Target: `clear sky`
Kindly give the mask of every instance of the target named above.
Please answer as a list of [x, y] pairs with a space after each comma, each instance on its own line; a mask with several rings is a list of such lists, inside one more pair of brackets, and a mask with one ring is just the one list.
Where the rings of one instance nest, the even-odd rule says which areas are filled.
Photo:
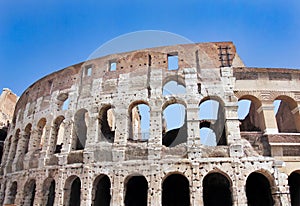
[[159, 30], [166, 31], [181, 35], [195, 42], [228, 41], [233, 41], [241, 58], [247, 66], [300, 68], [300, 2], [296, 0], [283, 1], [275, 0], [246, 1], [242, 0], [222, 0], [216, 1], [212, 0], [162, 1], [153, 0], [149, 1], [123, 1], [75, 0], [71, 1], [57, 0], [28, 0], [24, 1], [10, 0], [0, 0], [0, 51], [1, 73], [0, 88], [9, 87], [19, 96], [31, 84], [45, 75], [73, 64], [85, 61], [90, 54], [102, 44], [120, 35], [141, 30]]

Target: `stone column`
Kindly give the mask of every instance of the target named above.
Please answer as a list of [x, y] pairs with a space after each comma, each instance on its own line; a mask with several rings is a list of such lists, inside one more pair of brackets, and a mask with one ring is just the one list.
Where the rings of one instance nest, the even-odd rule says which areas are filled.
[[112, 189], [112, 196], [111, 205], [115, 205], [122, 206], [124, 205], [124, 183], [123, 176], [119, 171], [115, 171], [115, 175], [113, 177], [111, 191]]
[[202, 184], [200, 178], [200, 176], [199, 163], [192, 163], [192, 180], [190, 184], [191, 184], [190, 191], [191, 204], [192, 206], [196, 206], [203, 205], [202, 192]]
[[262, 102], [262, 106], [257, 110], [258, 113], [262, 112], [264, 117], [264, 122], [265, 128], [264, 133], [267, 134], [271, 134], [278, 133], [277, 123], [276, 120], [274, 111], [274, 107], [273, 102], [269, 102], [269, 101], [267, 102]]
[[113, 157], [113, 161], [115, 161], [116, 162], [125, 160], [125, 153], [127, 140], [129, 137], [129, 131], [128, 124], [129, 118], [128, 114], [127, 109], [121, 107], [123, 106], [119, 105], [116, 105], [115, 113], [116, 123], [116, 128], [113, 146], [112, 153]]
[[46, 155], [49, 151], [49, 146], [50, 146], [49, 144], [50, 140], [49, 140], [51, 137], [51, 128], [53, 128], [49, 125], [45, 125], [45, 130], [44, 139], [42, 143], [42, 147], [40, 152], [39, 163], [39, 167], [43, 167], [45, 164]]
[[150, 177], [150, 182], [147, 184], [149, 185], [148, 192], [148, 206], [155, 205], [161, 205], [162, 191], [161, 184], [162, 186], [162, 178], [160, 175], [160, 165], [158, 164], [151, 164], [150, 169], [151, 170]]
[[[81, 178], [81, 205], [92, 205], [92, 196], [93, 184], [92, 179], [88, 176]], [[87, 170], [86, 172], [87, 176], [89, 174]]]

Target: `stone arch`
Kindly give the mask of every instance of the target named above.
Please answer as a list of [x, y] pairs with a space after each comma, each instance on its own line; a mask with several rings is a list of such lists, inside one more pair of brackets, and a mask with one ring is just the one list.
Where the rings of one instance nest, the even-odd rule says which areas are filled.
[[17, 186], [17, 181], [13, 181], [15, 182], [12, 182], [9, 188], [7, 189], [9, 189], [8, 192], [6, 199], [6, 204], [15, 204], [15, 201], [17, 193], [18, 185]]
[[163, 122], [162, 129], [162, 144], [165, 146], [169, 147], [173, 147], [182, 143], [186, 143], [187, 141], [187, 125], [186, 120], [187, 116], [186, 109], [186, 102], [183, 100], [179, 98], [172, 98], [174, 97], [167, 99], [162, 106], [162, 124]]
[[114, 142], [115, 130], [115, 123], [114, 106], [113, 106], [109, 104], [105, 104], [107, 105], [103, 105], [99, 112], [98, 121], [99, 135], [100, 141], [105, 141], [105, 140], [112, 143]]
[[51, 139], [50, 139], [52, 147], [52, 151], [55, 153], [60, 153], [63, 145], [63, 140], [64, 130], [65, 130], [63, 122], [65, 119], [65, 117], [61, 115], [55, 119], [53, 123], [51, 135]]
[[37, 126], [37, 136], [35, 144], [35, 147], [39, 150], [41, 150], [44, 144], [45, 140], [46, 130], [45, 132], [46, 128], [46, 124], [47, 122], [46, 118], [42, 118], [38, 121]]
[[289, 190], [290, 192], [291, 206], [296, 206], [300, 205], [300, 170], [298, 170], [293, 172], [289, 175], [288, 180]]
[[232, 184], [230, 180], [227, 175], [225, 175], [220, 172], [215, 171], [207, 174], [203, 179], [203, 201], [205, 206], [210, 206], [219, 205], [230, 206], [233, 204], [232, 195], [232, 191], [231, 186]]
[[53, 206], [54, 205], [55, 197], [55, 184], [56, 184], [54, 179], [50, 177], [44, 181], [42, 190], [43, 200], [43, 205], [49, 206]]
[[169, 75], [171, 76], [167, 76], [163, 81], [163, 83], [162, 92], [163, 96], [170, 95], [186, 94], [186, 90], [185, 81], [183, 77], [176, 75], [177, 76]]
[[147, 206], [148, 192], [148, 182], [146, 178], [144, 176], [140, 175], [131, 175], [127, 177], [124, 182], [125, 194], [124, 202], [125, 206], [133, 206], [137, 205], [142, 206]]
[[255, 171], [257, 172], [253, 172], [247, 177], [246, 184], [246, 193], [248, 205], [265, 206], [271, 206], [275, 203], [272, 197], [272, 193], [271, 186], [269, 178], [262, 173], [262, 171]]
[[11, 150], [13, 136], [11, 134], [8, 139], [7, 137], [7, 139], [4, 146], [3, 157], [1, 157], [1, 161], [2, 159], [4, 160], [0, 162], [3, 163], [1, 162], [5, 163], [6, 162], [9, 154], [10, 148]]
[[14, 136], [11, 148], [10, 147], [11, 151], [10, 150], [11, 155], [9, 156], [11, 156], [11, 160], [13, 160], [15, 157], [17, 149], [19, 138], [20, 140], [20, 129], [17, 129]]
[[274, 104], [277, 100], [278, 101], [279, 107], [277, 113], [275, 114], [278, 130], [280, 132], [290, 133], [295, 132], [300, 132], [300, 118], [298, 106], [297, 102], [292, 98], [288, 96], [284, 95], [280, 95], [275, 98]]
[[183, 174], [177, 173], [171, 173], [165, 177], [162, 182], [162, 205], [165, 206], [169, 205], [178, 206], [190, 206], [190, 188], [189, 181]]
[[35, 179], [31, 179], [29, 180], [25, 183], [24, 190], [23, 204], [21, 205], [28, 205], [33, 206], [34, 204], [36, 189], [36, 183]]
[[133, 101], [129, 106], [128, 111], [129, 119], [128, 123], [129, 133], [129, 140], [138, 141], [146, 141], [149, 139], [150, 133], [150, 110], [151, 110], [148, 102], [143, 100]]
[[226, 120], [225, 113], [224, 102], [219, 97], [215, 96], [209, 96], [202, 98], [199, 104], [199, 123], [201, 143], [205, 145], [213, 146], [222, 145], [227, 145], [226, 130], [225, 124]]
[[240, 121], [240, 130], [243, 131], [264, 131], [265, 129], [265, 122], [263, 113], [261, 109], [260, 109], [262, 105], [261, 101], [256, 97], [252, 95], [243, 95], [238, 100], [238, 106], [239, 104], [238, 113], [240, 109], [245, 109], [247, 108], [243, 108], [242, 101], [249, 101], [246, 103], [249, 103], [249, 109], [247, 115], [244, 119], [239, 119]]
[[96, 206], [98, 205], [105, 206], [109, 206], [111, 201], [111, 183], [110, 178], [106, 175], [101, 175], [97, 176], [95, 180], [94, 179], [92, 194], [92, 206]]
[[29, 124], [27, 124], [24, 130], [24, 142], [25, 140], [24, 145], [24, 154], [28, 153], [30, 140], [32, 128], [32, 126], [29, 122]]
[[72, 150], [83, 150], [85, 147], [87, 136], [87, 130], [89, 123], [89, 114], [87, 110], [85, 109], [81, 109], [77, 111], [74, 116], [74, 136], [72, 144]]
[[75, 175], [71, 175], [73, 176], [68, 177], [65, 183], [64, 190], [64, 205], [75, 206], [80, 206], [81, 196], [81, 181], [79, 177]]

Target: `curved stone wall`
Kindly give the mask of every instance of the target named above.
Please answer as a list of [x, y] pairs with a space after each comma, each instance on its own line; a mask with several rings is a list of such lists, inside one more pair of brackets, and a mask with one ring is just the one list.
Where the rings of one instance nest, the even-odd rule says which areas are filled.
[[[290, 201], [289, 186], [288, 177], [300, 170], [299, 163], [299, 136], [300, 128], [299, 113], [300, 89], [299, 85], [300, 75], [299, 70], [283, 69], [249, 68], [244, 66], [231, 41], [230, 42], [205, 43], [154, 48], [106, 56], [74, 65], [46, 76], [27, 88], [18, 101], [5, 144], [1, 167], [1, 180], [0, 201], [4, 204], [27, 205], [155, 205], [209, 205], [216, 204], [220, 201], [227, 205], [239, 205], [256, 204], [255, 199], [261, 200], [266, 205], [288, 205]], [[184, 124], [177, 130], [167, 131], [163, 111], [171, 104], [183, 104], [185, 116]], [[216, 101], [219, 106], [216, 120], [198, 118], [199, 105], [207, 101]], [[199, 130], [203, 126], [215, 131], [216, 141], [214, 147], [202, 144]], [[149, 131], [146, 135], [141, 133], [141, 115], [137, 105], [147, 105], [149, 109]], [[251, 101], [249, 113], [242, 121], [238, 119], [238, 103], [241, 99]], [[163, 94], [164, 86], [171, 81], [176, 82], [186, 90], [181, 93]], [[177, 65], [170, 69], [170, 57], [177, 57]], [[262, 196], [253, 189], [253, 181], [257, 182], [257, 188], [266, 188], [261, 191]], [[278, 112], [274, 113], [273, 101], [280, 101]]]

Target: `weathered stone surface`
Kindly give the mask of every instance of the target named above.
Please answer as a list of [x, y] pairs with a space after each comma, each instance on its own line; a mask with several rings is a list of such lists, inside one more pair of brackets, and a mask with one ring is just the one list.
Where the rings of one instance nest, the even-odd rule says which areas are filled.
[[[288, 175], [299, 169], [299, 142], [300, 126], [298, 104], [300, 100], [300, 70], [247, 68], [240, 59], [232, 42], [220, 42], [170, 46], [110, 55], [71, 66], [42, 78], [25, 90], [15, 107], [13, 119], [6, 141], [1, 166], [0, 204], [7, 205], [74, 205], [80, 203], [84, 205], [176, 205], [220, 205], [257, 205], [259, 200], [265, 205], [290, 205], [289, 198]], [[185, 123], [179, 128], [167, 132], [167, 125], [163, 112], [168, 106], [176, 103], [184, 105]], [[215, 119], [202, 119], [198, 117], [199, 108], [205, 101], [214, 101], [219, 104]], [[250, 111], [245, 120], [238, 120], [237, 109], [238, 101], [244, 99], [252, 101]], [[149, 132], [141, 131], [141, 112], [137, 106], [143, 103], [149, 107]], [[215, 135], [214, 146], [203, 145], [204, 137], [200, 137], [200, 128], [210, 129]], [[184, 87], [184, 92], [163, 94], [163, 88], [171, 80]], [[176, 55], [178, 59], [178, 68], [168, 70], [168, 59], [169, 55]], [[285, 103], [275, 118], [273, 102], [276, 98]], [[285, 112], [289, 113], [290, 120], [283, 121]], [[264, 189], [260, 196], [255, 187]], [[112, 63], [116, 64], [116, 70], [110, 68]], [[279, 119], [282, 124], [277, 127]]]

